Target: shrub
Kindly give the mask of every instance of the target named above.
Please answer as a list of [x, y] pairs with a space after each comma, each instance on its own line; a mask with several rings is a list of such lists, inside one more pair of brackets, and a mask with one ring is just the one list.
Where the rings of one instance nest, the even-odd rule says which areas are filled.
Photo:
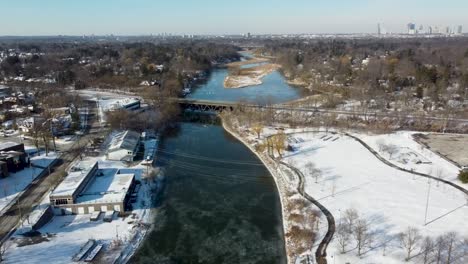
[[459, 180], [463, 183], [468, 183], [468, 172], [467, 170], [463, 170], [462, 172], [461, 170], [458, 176]]

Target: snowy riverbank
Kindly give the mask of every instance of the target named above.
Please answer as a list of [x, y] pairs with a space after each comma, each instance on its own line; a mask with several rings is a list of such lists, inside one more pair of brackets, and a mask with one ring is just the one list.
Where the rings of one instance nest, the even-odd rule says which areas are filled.
[[[242, 132], [234, 132], [227, 130], [257, 154], [270, 171], [277, 183], [283, 206], [283, 223], [286, 231], [289, 225], [285, 190], [294, 189], [296, 181], [281, 176], [288, 175], [288, 169], [284, 166], [278, 166], [275, 161], [281, 161], [300, 170], [305, 176], [305, 191], [321, 203], [334, 215], [337, 226], [344, 221], [345, 212], [350, 209], [356, 210], [361, 218], [368, 224], [368, 228], [373, 240], [366, 245], [364, 251], [358, 254], [351, 236], [347, 243], [345, 253], [341, 250], [339, 240], [335, 235], [327, 250], [328, 261], [332, 263], [357, 263], [361, 261], [377, 263], [400, 263], [404, 261], [406, 252], [401, 244], [400, 237], [409, 227], [416, 228], [420, 236], [435, 241], [443, 238], [447, 241], [449, 232], [456, 232], [454, 243], [457, 248], [457, 263], [464, 263], [466, 257], [458, 255], [467, 248], [463, 241], [468, 235], [468, 231], [459, 229], [468, 219], [468, 207], [466, 203], [466, 194], [446, 184], [410, 173], [411, 171], [426, 173], [437, 178], [442, 178], [466, 188], [456, 179], [457, 167], [417, 143], [412, 136], [413, 132], [402, 132], [380, 135], [373, 135], [356, 132], [350, 134], [366, 143], [390, 163], [409, 171], [405, 172], [392, 167], [376, 158], [373, 153], [353, 138], [337, 132], [318, 132], [314, 129], [280, 129], [273, 127], [264, 127], [259, 136], [245, 126], [235, 129]], [[264, 144], [267, 138], [283, 132], [286, 136], [286, 149], [281, 157], [275, 154], [275, 160], [269, 158], [265, 150], [258, 151], [258, 146]], [[316, 247], [328, 229], [325, 218], [321, 216], [320, 224], [316, 230], [318, 238], [313, 248], [304, 253], [310, 256], [315, 253]], [[418, 244], [419, 249], [409, 261], [416, 264], [421, 260], [423, 243], [421, 238]], [[296, 256], [290, 256], [291, 247], [290, 242], [286, 239], [289, 261]], [[443, 251], [443, 258], [447, 257], [448, 251]], [[311, 166], [315, 170], [311, 174]]]
[[[306, 247], [301, 239], [296, 239], [297, 232], [293, 232], [298, 225], [305, 226], [310, 229], [314, 225], [313, 218], [301, 217], [306, 212], [315, 214], [317, 212], [311, 212], [310, 210], [311, 204], [305, 205], [304, 204], [308, 202], [300, 195], [296, 191], [296, 187], [298, 183], [298, 179], [294, 177], [290, 171], [285, 171], [278, 169], [278, 164], [267, 155], [264, 153], [260, 153], [254, 149], [254, 147], [248, 139], [242, 136], [234, 129], [223, 120], [222, 125], [225, 130], [251, 150], [251, 152], [255, 154], [266, 167], [274, 179], [280, 199], [282, 211], [282, 219], [283, 229], [287, 259], [287, 263], [295, 263], [299, 251]], [[305, 237], [306, 243], [313, 243], [312, 237]], [[303, 205], [300, 207], [296, 205]]]

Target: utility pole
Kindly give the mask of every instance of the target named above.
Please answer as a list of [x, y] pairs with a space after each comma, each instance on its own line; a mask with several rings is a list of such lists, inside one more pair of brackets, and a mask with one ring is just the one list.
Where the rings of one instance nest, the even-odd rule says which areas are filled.
[[426, 202], [425, 215], [424, 226], [426, 226], [427, 222], [428, 207], [429, 203], [430, 194], [431, 186], [431, 180], [429, 179], [428, 187], [427, 196]]
[[116, 225], [116, 237], [118, 241], [118, 226], [120, 225]]
[[31, 163], [29, 158], [29, 154], [28, 156], [29, 170], [30, 170], [31, 178], [31, 183], [34, 179], [34, 174], [32, 169], [31, 171]]

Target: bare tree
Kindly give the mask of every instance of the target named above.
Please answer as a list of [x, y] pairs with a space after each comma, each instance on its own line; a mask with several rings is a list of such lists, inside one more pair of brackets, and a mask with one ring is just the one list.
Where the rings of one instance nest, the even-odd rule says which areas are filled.
[[468, 237], [466, 237], [463, 239], [462, 246], [463, 252], [463, 256], [468, 256]]
[[345, 223], [340, 222], [337, 227], [336, 230], [336, 238], [338, 243], [340, 247], [340, 251], [343, 255], [346, 251], [346, 248], [350, 242], [352, 231]]
[[359, 215], [357, 210], [353, 208], [352, 208], [345, 210], [343, 218], [347, 226], [352, 230], [356, 222], [359, 218]]
[[319, 178], [321, 174], [321, 170], [317, 168], [316, 168], [314, 163], [309, 161], [305, 164], [305, 168], [307, 172], [310, 176], [315, 178], [315, 183], [318, 183], [318, 178]]
[[263, 130], [263, 125], [261, 123], [257, 123], [252, 127], [253, 131], [257, 134], [258, 139], [260, 139], [261, 134]]
[[279, 156], [282, 157], [282, 152], [285, 148], [286, 134], [285, 136], [284, 132], [279, 132], [278, 134], [274, 135], [272, 139], [273, 143], [273, 146], [276, 150]]
[[377, 139], [377, 143], [376, 141], [379, 151], [383, 152], [382, 151], [386, 148], [386, 144], [384, 139], [379, 139], [378, 141]]
[[42, 129], [40, 125], [35, 123], [35, 121], [33, 121], [33, 125], [32, 126], [29, 130], [29, 133], [33, 139], [34, 144], [37, 150], [39, 151], [39, 147], [41, 136], [41, 131]]
[[430, 255], [432, 251], [434, 248], [434, 242], [432, 238], [428, 236], [426, 236], [422, 241], [421, 249], [421, 253], [423, 260], [423, 264], [426, 264], [430, 262]]
[[441, 263], [444, 252], [446, 249], [447, 244], [444, 236], [438, 236], [435, 243], [435, 262], [438, 264], [440, 264]]
[[356, 241], [356, 247], [358, 252], [358, 256], [362, 256], [362, 250], [367, 247], [371, 245], [372, 241], [372, 235], [370, 231], [370, 227], [369, 222], [365, 219], [358, 219], [355, 224], [353, 228], [353, 234]]
[[445, 239], [447, 247], [447, 259], [446, 263], [451, 263], [452, 261], [452, 257], [455, 244], [456, 243], [458, 239], [458, 235], [454, 232], [450, 232], [445, 235]]
[[391, 144], [387, 145], [386, 150], [386, 151], [389, 155], [389, 159], [392, 159], [392, 156], [398, 152], [398, 147], [396, 145]]
[[417, 247], [421, 238], [421, 236], [418, 229], [413, 227], [408, 227], [406, 231], [402, 233], [399, 234], [399, 239], [403, 248], [405, 249], [407, 254], [405, 261], [409, 261], [413, 252]]

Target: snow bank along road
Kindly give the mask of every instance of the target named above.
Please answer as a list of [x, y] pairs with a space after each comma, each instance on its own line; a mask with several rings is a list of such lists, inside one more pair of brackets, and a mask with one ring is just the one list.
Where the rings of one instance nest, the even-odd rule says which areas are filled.
[[[46, 176], [46, 174], [42, 177], [38, 177], [35, 181], [31, 183], [27, 189], [19, 195], [16, 201], [4, 214], [0, 216], [0, 240], [2, 241], [10, 235], [13, 232], [20, 221], [22, 216], [30, 212], [34, 206], [40, 203], [45, 194], [49, 192], [53, 187], [63, 179], [63, 171], [69, 166], [71, 162], [77, 158], [79, 154], [79, 150], [83, 148], [89, 142], [94, 138], [100, 136], [100, 133], [92, 134], [87, 133], [73, 144], [69, 150], [58, 157], [57, 167], [51, 169], [51, 174]], [[97, 127], [100, 127], [98, 122], [92, 122], [91, 129], [96, 130]]]

